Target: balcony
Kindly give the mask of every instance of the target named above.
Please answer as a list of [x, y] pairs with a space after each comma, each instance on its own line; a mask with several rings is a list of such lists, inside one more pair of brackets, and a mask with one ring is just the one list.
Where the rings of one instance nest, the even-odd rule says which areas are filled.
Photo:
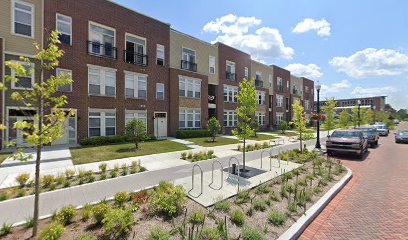
[[134, 51], [124, 50], [124, 61], [128, 63], [144, 66], [147, 66], [148, 64], [148, 56], [146, 55], [135, 52]]
[[259, 79], [255, 79], [255, 86], [259, 87], [263, 87], [263, 81]]
[[97, 56], [115, 59], [117, 58], [117, 48], [112, 46], [112, 44], [107, 44], [109, 43], [102, 44], [98, 42], [87, 41], [87, 50], [88, 54]]
[[208, 103], [211, 104], [216, 104], [216, 96], [212, 95], [208, 95]]
[[194, 62], [187, 61], [185, 60], [181, 60], [181, 69], [183, 69], [194, 72], [197, 72], [197, 64]]
[[235, 73], [230, 72], [226, 71], [226, 79], [229, 80], [235, 81]]
[[297, 89], [293, 89], [293, 91], [292, 91], [294, 95], [298, 95], [298, 90]]

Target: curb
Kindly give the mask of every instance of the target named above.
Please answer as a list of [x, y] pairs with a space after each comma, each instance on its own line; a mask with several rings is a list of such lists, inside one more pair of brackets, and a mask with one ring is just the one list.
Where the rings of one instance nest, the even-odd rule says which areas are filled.
[[314, 204], [307, 210], [305, 214], [300, 217], [294, 224], [279, 237], [278, 240], [298, 239], [303, 232], [308, 226], [323, 210], [328, 204], [343, 188], [349, 181], [352, 177], [352, 171], [347, 167], [347, 174], [338, 182], [327, 192]]

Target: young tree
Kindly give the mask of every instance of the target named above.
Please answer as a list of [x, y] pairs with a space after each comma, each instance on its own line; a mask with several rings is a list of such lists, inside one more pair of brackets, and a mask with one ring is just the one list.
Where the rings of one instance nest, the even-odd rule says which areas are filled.
[[289, 127], [288, 122], [284, 121], [281, 121], [279, 124], [281, 132], [283, 133], [281, 134], [285, 134], [286, 130], [288, 130]]
[[375, 114], [375, 121], [381, 122], [385, 122], [388, 118], [388, 114], [384, 112], [378, 111], [376, 111]]
[[364, 125], [368, 123], [366, 112], [366, 109], [364, 108], [360, 108], [360, 125]]
[[300, 150], [303, 151], [302, 142], [304, 135], [307, 129], [306, 128], [306, 122], [304, 109], [299, 100], [297, 100], [292, 106], [294, 115], [293, 118], [293, 122], [296, 130], [299, 134], [300, 146]]
[[341, 128], [347, 128], [347, 127], [349, 124], [350, 118], [350, 114], [345, 110], [344, 110], [340, 113], [339, 118], [339, 124]]
[[254, 82], [254, 79], [248, 80], [244, 78], [242, 82], [239, 84], [240, 90], [238, 93], [237, 98], [239, 102], [240, 106], [235, 110], [239, 118], [238, 121], [238, 128], [233, 130], [232, 132], [238, 139], [243, 140], [243, 169], [245, 173], [245, 168], [246, 164], [245, 160], [246, 144], [246, 139], [254, 135], [254, 130], [252, 127], [252, 121], [253, 121], [256, 109], [256, 90]]
[[358, 118], [358, 106], [354, 106], [352, 109], [352, 117], [351, 115], [352, 119], [353, 127], [356, 128], [358, 124], [359, 119]]
[[375, 113], [371, 108], [369, 109], [365, 112], [365, 118], [367, 123], [369, 124], [373, 124], [374, 122], [375, 117]]
[[146, 134], [146, 123], [139, 119], [133, 119], [127, 123], [125, 128], [126, 132], [129, 136], [131, 136], [133, 142], [134, 142], [136, 151], [138, 148], [139, 150], [139, 144], [144, 138]]
[[217, 118], [213, 116], [208, 120], [207, 127], [209, 132], [212, 139], [212, 142], [215, 142], [216, 135], [218, 134], [221, 129], [221, 126]]
[[251, 127], [254, 131], [254, 136], [257, 137], [257, 131], [259, 130], [260, 126], [260, 125], [257, 119], [255, 118], [254, 118], [251, 123]]
[[[36, 80], [31, 90], [18, 91], [11, 93], [11, 99], [21, 104], [21, 107], [29, 107], [35, 109], [36, 113], [33, 117], [33, 121], [18, 120], [12, 128], [22, 130], [25, 137], [25, 141], [36, 148], [35, 173], [34, 207], [33, 220], [34, 224], [32, 234], [34, 238], [37, 234], [38, 230], [39, 206], [39, 196], [40, 168], [41, 152], [44, 146], [63, 136], [63, 124], [66, 120], [66, 116], [74, 113], [70, 110], [68, 112], [62, 108], [67, 103], [66, 96], [60, 94], [56, 94], [57, 88], [72, 83], [72, 79], [67, 75], [51, 76], [45, 80], [43, 76], [51, 71], [59, 65], [59, 60], [63, 55], [63, 51], [59, 49], [58, 32], [53, 31], [49, 39], [47, 48], [43, 49], [39, 44], [34, 44], [39, 52], [33, 57], [39, 64], [39, 74], [40, 78]], [[21, 63], [12, 61], [7, 61], [6, 66], [15, 71], [17, 76], [29, 76], [32, 70], [27, 70]], [[17, 82], [20, 79], [10, 76], [6, 76], [6, 81]], [[21, 60], [30, 64], [31, 60], [24, 57], [20, 57]], [[17, 152], [17, 156], [21, 154], [21, 152]], [[19, 160], [25, 160], [23, 157]], [[24, 130], [29, 129], [29, 131]]]
[[335, 127], [334, 115], [335, 111], [336, 103], [334, 97], [332, 98], [326, 99], [326, 105], [322, 107], [322, 111], [325, 113], [326, 117], [324, 124], [324, 126], [326, 129], [328, 133], [328, 135], [330, 134], [330, 130], [333, 130]]

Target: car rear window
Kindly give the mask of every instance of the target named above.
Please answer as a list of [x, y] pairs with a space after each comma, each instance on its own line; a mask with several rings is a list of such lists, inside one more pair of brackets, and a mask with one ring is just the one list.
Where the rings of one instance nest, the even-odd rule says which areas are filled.
[[333, 137], [340, 138], [358, 138], [360, 137], [360, 133], [355, 131], [345, 132], [347, 131], [336, 131], [334, 132], [333, 132], [331, 136]]
[[370, 133], [375, 133], [376, 131], [376, 129], [372, 128], [357, 128], [357, 130], [359, 130], [363, 132]]

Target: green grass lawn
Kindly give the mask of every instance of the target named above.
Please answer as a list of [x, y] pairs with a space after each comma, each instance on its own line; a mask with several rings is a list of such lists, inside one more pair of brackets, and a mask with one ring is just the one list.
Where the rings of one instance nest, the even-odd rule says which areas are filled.
[[257, 136], [253, 136], [249, 138], [250, 140], [261, 141], [265, 140], [276, 139], [277, 137], [271, 135], [261, 134], [257, 134]]
[[270, 130], [268, 131], [264, 131], [266, 132], [276, 134], [280, 136], [285, 136], [287, 137], [296, 136], [299, 134], [295, 132], [290, 132], [286, 131], [285, 133], [281, 133], [283, 132], [279, 130]]
[[109, 160], [131, 157], [160, 153], [177, 151], [186, 150], [191, 149], [182, 144], [167, 140], [162, 141], [156, 141], [146, 142], [139, 144], [139, 149], [135, 151], [133, 143], [117, 144], [100, 146], [88, 147], [75, 147], [70, 149], [73, 161], [75, 165]]
[[192, 142], [196, 144], [197, 145], [205, 147], [210, 147], [223, 145], [234, 144], [235, 144], [240, 142], [236, 139], [227, 138], [223, 137], [217, 137], [215, 142], [212, 142], [211, 138], [205, 137], [201, 138], [194, 138], [184, 139], [184, 140]]
[[0, 153], [0, 164], [12, 154], [10, 153]]

